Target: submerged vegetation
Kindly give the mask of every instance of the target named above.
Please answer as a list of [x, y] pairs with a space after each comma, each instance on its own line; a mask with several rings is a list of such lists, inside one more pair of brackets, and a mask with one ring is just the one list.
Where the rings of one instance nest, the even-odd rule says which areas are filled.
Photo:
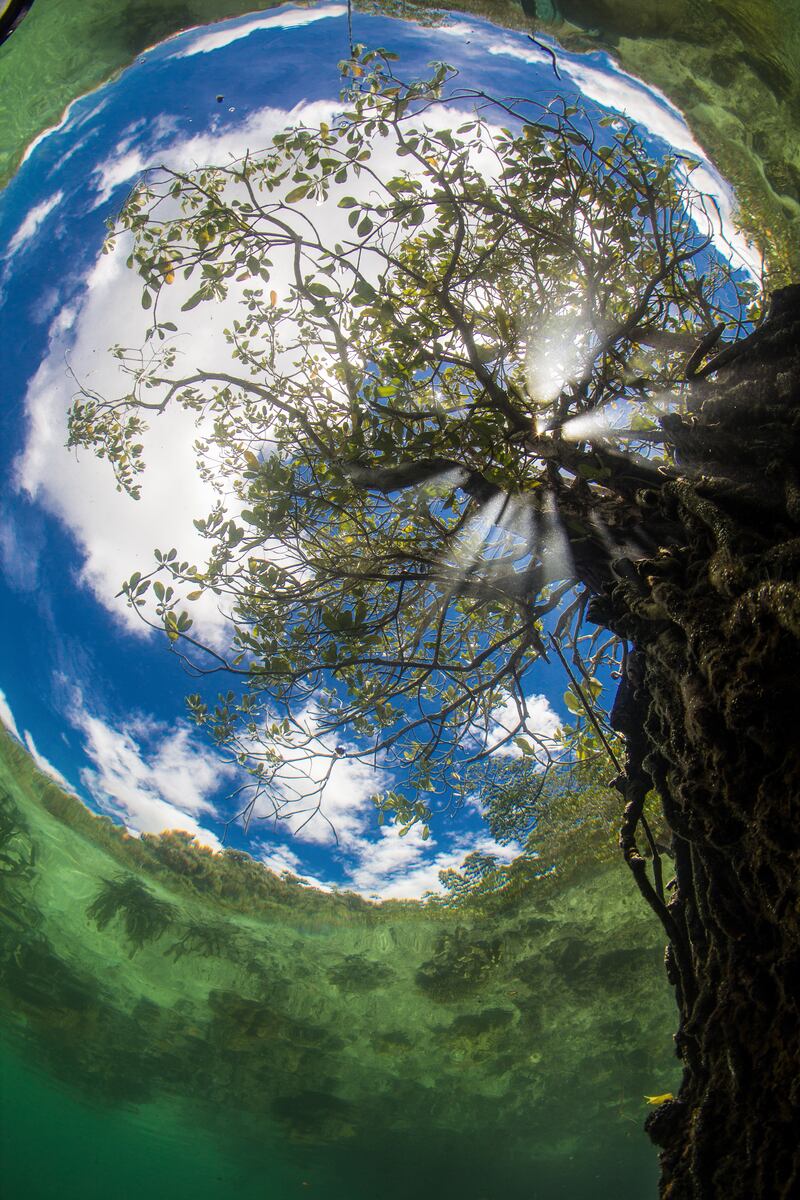
[[173, 906], [153, 896], [152, 892], [134, 876], [126, 876], [113, 880], [104, 879], [102, 889], [87, 910], [87, 915], [101, 931], [118, 915], [131, 946], [131, 956], [147, 942], [159, 939], [173, 921], [175, 910]]
[[[508, 1198], [526, 1195], [531, 1169], [544, 1179], [566, 1151], [578, 1162], [625, 1135], [646, 1108], [643, 1098], [676, 1086], [669, 1032], [670, 998], [657, 967], [662, 951], [657, 926], [632, 898], [623, 866], [587, 856], [582, 879], [556, 888], [544, 877], [492, 915], [428, 904], [354, 902], [279, 879], [250, 859], [252, 876], [264, 875], [258, 900], [232, 901], [229, 888], [198, 887], [195, 858], [227, 879], [228, 855], [207, 852], [182, 838], [169, 866], [154, 850], [161, 838], [133, 838], [92, 814], [36, 771], [24, 750], [0, 734], [4, 843], [28, 874], [0, 876], [0, 1006], [5, 1024], [31, 1057], [94, 1099], [138, 1104], [169, 1095], [192, 1107], [192, 1121], [222, 1134], [221, 1111], [252, 1154], [271, 1155], [277, 1145], [348, 1156], [336, 1162], [343, 1179], [374, 1155], [376, 1144], [391, 1158], [398, 1138], [413, 1138], [421, 1162], [456, 1159], [451, 1169], [466, 1188], [501, 1183]], [[408, 1194], [411, 1165], [401, 1156], [381, 1186], [388, 1197]], [[637, 1200], [642, 1188], [622, 1181], [614, 1193]], [[163, 837], [171, 855], [176, 836]]]

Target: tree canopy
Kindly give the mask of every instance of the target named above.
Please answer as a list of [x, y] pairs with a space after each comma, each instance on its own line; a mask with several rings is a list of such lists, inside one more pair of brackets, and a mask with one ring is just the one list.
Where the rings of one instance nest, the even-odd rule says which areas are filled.
[[[107, 248], [126, 247], [151, 321], [144, 347], [114, 349], [128, 384], [119, 398], [81, 391], [71, 412], [70, 441], [108, 457], [121, 488], [139, 494], [145, 424], [176, 403], [197, 414], [199, 466], [219, 489], [219, 503], [196, 523], [209, 545], [208, 561], [197, 566], [164, 549], [148, 574], [135, 573], [123, 586], [128, 599], [195, 671], [230, 677], [216, 705], [200, 694], [188, 698], [192, 716], [251, 771], [252, 789], [241, 798], [244, 813], [317, 811], [326, 780], [342, 757], [403, 769], [403, 790], [383, 799], [407, 824], [428, 820], [436, 793], [449, 797], [471, 786], [474, 767], [503, 745], [544, 763], [555, 751], [528, 723], [525, 701], [536, 659], [559, 656], [571, 672], [575, 712], [589, 713], [601, 664], [618, 666], [625, 649], [617, 637], [586, 623], [588, 601], [633, 557], [669, 551], [673, 532], [652, 503], [665, 482], [681, 474], [672, 434], [686, 404], [687, 381], [709, 369], [705, 358], [745, 330], [758, 298], [713, 248], [719, 217], [691, 183], [692, 162], [652, 156], [632, 122], [587, 106], [501, 98], [459, 87], [454, 71], [440, 64], [425, 81], [402, 82], [389, 52], [358, 50], [342, 67], [351, 79], [340, 110], [325, 124], [282, 131], [265, 151], [215, 168], [151, 171], [137, 184], [110, 232]], [[193, 369], [191, 332], [204, 305], [225, 306], [228, 359], [217, 370]], [[203, 645], [186, 606], [210, 589], [230, 621], [230, 647]], [[600, 754], [610, 737], [601, 719], [583, 721]]]

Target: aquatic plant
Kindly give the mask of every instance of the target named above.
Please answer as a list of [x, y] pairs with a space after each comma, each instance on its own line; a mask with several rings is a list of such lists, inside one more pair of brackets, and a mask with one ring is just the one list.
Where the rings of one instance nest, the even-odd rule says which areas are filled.
[[178, 940], [169, 947], [165, 954], [177, 961], [186, 955], [196, 955], [202, 957], [223, 957], [236, 960], [239, 956], [238, 941], [230, 925], [219, 923], [208, 923], [194, 922], [188, 926]]
[[157, 940], [174, 920], [176, 909], [170, 903], [156, 898], [146, 886], [133, 876], [128, 875], [112, 880], [106, 879], [98, 895], [87, 909], [87, 915], [101, 931], [119, 914], [127, 937], [131, 945], [131, 958], [147, 942]]
[[464, 928], [458, 927], [452, 932], [446, 931], [439, 935], [433, 957], [421, 965], [415, 976], [416, 985], [433, 999], [445, 1001], [455, 1000], [474, 991], [496, 967], [503, 955], [503, 943], [500, 937], [489, 939], [476, 938]]
[[36, 854], [35, 847], [30, 837], [27, 825], [21, 817], [11, 795], [6, 789], [0, 788], [0, 887], [6, 887], [12, 879], [19, 882], [31, 880], [35, 870]]
[[355, 993], [372, 991], [387, 984], [394, 977], [394, 973], [387, 965], [358, 954], [349, 954], [327, 972], [328, 977], [341, 991]]

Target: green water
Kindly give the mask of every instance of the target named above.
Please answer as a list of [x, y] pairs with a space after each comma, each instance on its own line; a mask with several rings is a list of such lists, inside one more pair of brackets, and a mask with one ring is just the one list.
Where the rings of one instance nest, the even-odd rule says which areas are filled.
[[144, 1196], [173, 1198], [231, 1195], [288, 1197], [306, 1192], [297, 1173], [273, 1163], [260, 1172], [246, 1171], [210, 1137], [202, 1137], [168, 1105], [151, 1105], [136, 1109], [93, 1105], [47, 1073], [33, 1069], [14, 1047], [6, 1043], [0, 1050], [0, 1102], [4, 1115], [0, 1135], [3, 1196], [47, 1200], [54, 1196], [68, 1200], [136, 1200]]
[[647, 1095], [676, 1089], [679, 1077], [671, 1046], [672, 1000], [660, 966], [661, 935], [618, 866], [597, 862], [561, 879], [546, 879], [492, 913], [326, 896], [274, 877], [241, 855], [214, 856], [175, 836], [137, 841], [99, 820], [38, 775], [21, 749], [3, 736], [0, 817], [0, 1010], [8, 1036], [2, 1051], [4, 1196], [276, 1196], [374, 1197], [571, 1198], [606, 1195], [639, 1200], [655, 1192], [656, 1158], [641, 1130]]
[[525, 1180], [515, 1180], [506, 1163], [494, 1164], [490, 1141], [483, 1148], [483, 1163], [476, 1176], [474, 1147], [472, 1165], [450, 1157], [448, 1145], [426, 1147], [418, 1140], [404, 1149], [405, 1164], [394, 1146], [361, 1148], [358, 1160], [336, 1162], [333, 1156], [308, 1151], [302, 1164], [283, 1162], [274, 1146], [256, 1154], [253, 1145], [199, 1132], [186, 1117], [166, 1104], [145, 1106], [138, 1110], [92, 1106], [65, 1085], [34, 1069], [7, 1044], [0, 1046], [0, 1102], [6, 1115], [0, 1135], [4, 1196], [43, 1200], [109, 1200], [138, 1200], [143, 1196], [184, 1200], [231, 1196], [262, 1200], [314, 1196], [337, 1200], [414, 1194], [423, 1197], [466, 1196], [500, 1199], [511, 1194], [538, 1197], [645, 1196], [654, 1194], [655, 1173], [648, 1148], [632, 1146], [633, 1132], [616, 1162], [602, 1161], [538, 1165]]

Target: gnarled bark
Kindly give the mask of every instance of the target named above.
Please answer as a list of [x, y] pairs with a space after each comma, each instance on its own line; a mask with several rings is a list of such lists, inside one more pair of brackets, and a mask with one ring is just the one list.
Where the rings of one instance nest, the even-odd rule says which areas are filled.
[[644, 500], [682, 531], [674, 543], [648, 559], [615, 565], [620, 578], [595, 604], [592, 614], [634, 643], [639, 675], [629, 681], [621, 724], [632, 745], [631, 714], [638, 713], [643, 747], [639, 764], [660, 792], [674, 841], [675, 881], [666, 895], [667, 969], [676, 991], [681, 1018], [675, 1044], [685, 1069], [680, 1094], [653, 1111], [646, 1126], [662, 1151], [662, 1195], [673, 1200], [778, 1200], [800, 1192], [800, 1141], [797, 1124], [800, 1090], [800, 501], [800, 287], [777, 294], [769, 317], [755, 334], [721, 356], [695, 385], [690, 415], [669, 419], [683, 475]]

